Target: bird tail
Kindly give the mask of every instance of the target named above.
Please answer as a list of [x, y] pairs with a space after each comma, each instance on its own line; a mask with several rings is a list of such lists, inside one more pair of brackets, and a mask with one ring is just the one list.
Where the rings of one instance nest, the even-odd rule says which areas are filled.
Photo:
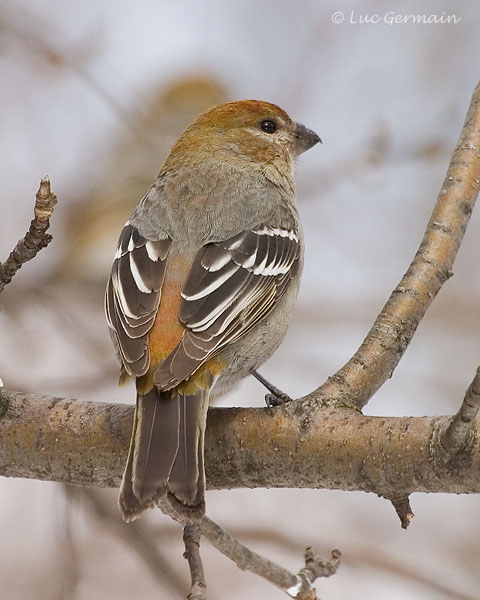
[[182, 395], [173, 390], [163, 391], [154, 388], [146, 394], [138, 394], [132, 435], [128, 458], [120, 490], [119, 503], [124, 520], [129, 521], [138, 518], [145, 509], [153, 506], [163, 500], [181, 517], [191, 520], [199, 520], [205, 513], [205, 479], [203, 455], [204, 449], [204, 435], [208, 402], [208, 392], [202, 390], [193, 395]]

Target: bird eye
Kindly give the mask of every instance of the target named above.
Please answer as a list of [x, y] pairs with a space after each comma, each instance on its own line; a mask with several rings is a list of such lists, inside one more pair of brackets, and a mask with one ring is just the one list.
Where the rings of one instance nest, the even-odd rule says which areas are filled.
[[265, 119], [267, 120], [262, 120], [259, 125], [260, 128], [265, 132], [270, 134], [274, 133], [277, 129], [276, 123], [272, 120]]

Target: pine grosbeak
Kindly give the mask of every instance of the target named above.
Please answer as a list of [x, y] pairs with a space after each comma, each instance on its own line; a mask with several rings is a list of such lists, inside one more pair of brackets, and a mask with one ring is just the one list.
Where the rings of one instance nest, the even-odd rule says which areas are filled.
[[314, 132], [292, 121], [279, 106], [260, 101], [248, 100], [216, 106], [199, 117], [178, 139], [149, 192], [142, 198], [121, 233], [106, 293], [106, 312], [111, 334], [122, 364], [121, 381], [129, 376], [136, 378], [137, 402], [129, 455], [121, 487], [119, 501], [124, 520], [132, 520], [162, 499], [183, 519], [198, 520], [205, 513], [204, 434], [209, 397], [223, 393], [269, 358], [282, 341], [288, 327], [299, 286], [303, 260], [303, 237], [296, 204], [294, 158], [321, 140]]

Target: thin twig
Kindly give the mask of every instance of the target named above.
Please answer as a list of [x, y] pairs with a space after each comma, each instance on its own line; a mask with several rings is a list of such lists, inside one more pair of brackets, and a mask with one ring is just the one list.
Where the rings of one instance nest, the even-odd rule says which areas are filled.
[[50, 178], [47, 176], [41, 180], [39, 189], [36, 195], [36, 199], [34, 209], [34, 218], [31, 222], [30, 227], [24, 238], [19, 241], [5, 262], [0, 265], [0, 294], [23, 264], [34, 258], [40, 250], [48, 245], [52, 239], [52, 236], [46, 233], [50, 225], [50, 219], [57, 201], [56, 195], [51, 191]]
[[463, 402], [459, 410], [453, 418], [450, 424], [442, 436], [441, 443], [444, 449], [452, 455], [457, 454], [466, 444], [470, 436], [474, 422], [480, 408], [480, 367], [478, 367], [473, 380], [466, 392]]
[[206, 600], [206, 584], [200, 552], [201, 529], [197, 523], [189, 523], [184, 526], [183, 539], [185, 546], [184, 558], [188, 561], [191, 577], [191, 588], [190, 592], [187, 596], [188, 600]]
[[464, 234], [480, 188], [480, 82], [474, 91], [463, 129], [421, 244], [407, 272], [391, 295], [361, 346], [347, 364], [303, 400], [325, 402], [361, 409], [392, 374], [401, 359], [426, 311], [446, 280], [452, 275], [452, 267]]
[[302, 600], [315, 600], [316, 596], [312, 586], [316, 578], [327, 577], [335, 573], [340, 563], [340, 552], [333, 549], [330, 561], [323, 561], [314, 555], [312, 548], [307, 548], [305, 555], [305, 565], [298, 574], [294, 574], [280, 566], [254, 552], [239, 542], [208, 517], [203, 517], [200, 523], [202, 535], [218, 550], [233, 561], [240, 569], [252, 572], [262, 577], [284, 591], [292, 597]]
[[[205, 596], [201, 595], [192, 595], [192, 591], [198, 594], [205, 593], [206, 589], [199, 551], [200, 533], [220, 552], [234, 562], [238, 568], [257, 574], [285, 592], [292, 597], [301, 600], [318, 600], [313, 584], [316, 579], [322, 577], [328, 577], [334, 574], [339, 566], [341, 554], [339, 550], [332, 550], [330, 561], [324, 561], [315, 556], [312, 548], [307, 548], [305, 552], [305, 565], [296, 575], [286, 569], [254, 552], [242, 544], [211, 519], [204, 515], [199, 523], [192, 524], [185, 521], [183, 516], [177, 513], [163, 498], [157, 504], [164, 513], [184, 525], [184, 541], [187, 549], [187, 543], [185, 531], [188, 527], [188, 535], [194, 540], [190, 545], [197, 543], [198, 547], [193, 550], [193, 560], [199, 563], [201, 572], [194, 572], [187, 551], [184, 556], [189, 560], [192, 579], [192, 590], [188, 600], [204, 600]], [[203, 585], [196, 585], [197, 581]]]

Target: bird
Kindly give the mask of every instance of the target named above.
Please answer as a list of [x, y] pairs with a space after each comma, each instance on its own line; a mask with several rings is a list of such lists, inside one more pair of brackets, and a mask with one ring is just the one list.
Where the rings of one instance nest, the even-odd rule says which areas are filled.
[[296, 157], [322, 141], [315, 132], [292, 120], [285, 111], [275, 104], [257, 100], [240, 100], [215, 106], [199, 116], [181, 135], [172, 148], [151, 188], [142, 198], [121, 231], [105, 295], [105, 309], [108, 326], [121, 366], [120, 383], [135, 379], [137, 397], [130, 447], [119, 495], [119, 505], [124, 521], [136, 520], [146, 509], [157, 506], [182, 522], [198, 522], [205, 513], [204, 437], [209, 400], [227, 391], [266, 361], [281, 344], [291, 320], [303, 266], [304, 240], [297, 206], [294, 171]]

